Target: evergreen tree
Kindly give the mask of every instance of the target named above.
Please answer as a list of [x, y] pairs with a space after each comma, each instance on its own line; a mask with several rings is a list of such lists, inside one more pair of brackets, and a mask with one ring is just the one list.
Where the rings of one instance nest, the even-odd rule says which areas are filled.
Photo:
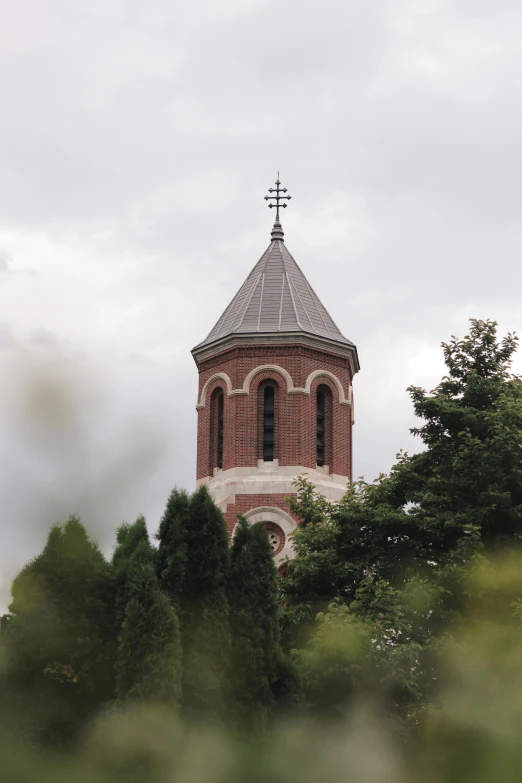
[[437, 564], [445, 554], [454, 550], [458, 541], [469, 527], [478, 527], [485, 547], [509, 544], [522, 534], [522, 384], [520, 377], [509, 373], [518, 338], [510, 333], [498, 342], [496, 322], [472, 320], [470, 332], [463, 340], [453, 339], [443, 346], [447, 374], [432, 393], [414, 386], [409, 389], [416, 415], [425, 423], [411, 431], [423, 441], [425, 450], [410, 457], [404, 455], [383, 487], [384, 495], [397, 506], [412, 505], [408, 513], [422, 531], [426, 557]]
[[121, 620], [121, 626], [119, 630], [116, 669], [117, 695], [121, 701], [136, 700], [159, 701], [173, 704], [179, 702], [181, 685], [181, 650], [178, 619], [176, 613], [167, 596], [161, 591], [155, 568], [155, 552], [150, 543], [144, 518], [140, 516], [133, 525], [121, 527], [118, 532], [118, 545], [113, 560], [117, 590], [116, 603]]
[[229, 607], [226, 593], [229, 561], [228, 537], [224, 517], [212, 500], [206, 488], [202, 486], [191, 497], [185, 532], [186, 564], [180, 603], [183, 653], [183, 703], [186, 713], [194, 717], [210, 719], [224, 714], [224, 691], [230, 655]]
[[125, 611], [128, 598], [127, 585], [131, 561], [137, 549], [142, 545], [153, 556], [145, 519], [142, 515], [132, 524], [124, 524], [119, 527], [116, 534], [116, 545], [112, 559], [112, 567], [115, 589], [115, 614], [117, 631], [118, 635], [125, 618]]
[[233, 694], [234, 715], [238, 725], [245, 727], [263, 727], [274, 703], [274, 693], [282, 656], [279, 640], [279, 623], [277, 597], [276, 572], [272, 550], [269, 543], [264, 523], [249, 525], [245, 518], [240, 517], [232, 543], [228, 593], [230, 605], [233, 609], [231, 616], [232, 654], [231, 690]]
[[159, 547], [156, 559], [157, 572], [162, 588], [170, 598], [174, 605], [178, 607], [183, 585], [183, 581], [185, 572], [186, 546], [184, 542], [184, 532], [189, 510], [190, 499], [187, 493], [183, 490], [174, 489], [169, 498], [160, 525], [157, 537], [159, 541]]
[[[515, 544], [522, 533], [522, 382], [508, 371], [518, 340], [510, 334], [498, 343], [495, 322], [473, 320], [469, 336], [460, 341], [455, 338], [443, 347], [448, 373], [432, 393], [410, 386], [415, 413], [426, 422], [414, 431], [427, 447], [421, 453], [410, 456], [403, 454], [389, 476], [381, 476], [372, 486], [363, 482], [354, 483], [340, 503], [332, 507], [305, 481], [299, 482], [297, 499], [291, 499], [291, 507], [302, 522], [293, 536], [298, 558], [290, 564], [288, 578], [281, 583], [285, 607], [284, 623], [287, 637], [295, 643], [297, 631], [335, 598], [351, 602], [365, 571], [400, 588], [412, 578], [436, 579], [442, 589], [443, 578], [448, 600], [439, 606], [450, 608], [449, 596], [459, 593], [456, 584], [463, 559], [482, 545], [488, 548]], [[435, 613], [431, 612], [429, 622], [433, 625]]]
[[302, 627], [313, 633], [312, 646], [325, 636], [312, 625], [317, 612], [338, 599], [340, 608], [336, 615], [367, 629], [373, 646], [373, 655], [397, 711], [410, 715], [434, 698], [440, 686], [440, 655], [447, 643], [448, 628], [469, 608], [474, 599], [465, 588], [467, 571], [477, 559], [499, 548], [517, 551], [522, 530], [522, 384], [520, 378], [510, 373], [510, 363], [518, 341], [512, 334], [498, 342], [495, 322], [471, 321], [470, 335], [443, 345], [448, 373], [432, 393], [413, 387], [409, 389], [416, 413], [425, 423], [412, 431], [422, 439], [426, 450], [412, 456], [403, 454], [389, 476], [381, 476], [375, 484], [355, 483], [341, 502], [331, 507], [304, 481], [291, 507], [304, 522], [293, 535], [298, 558], [290, 564], [288, 578], [282, 581], [285, 636], [288, 645], [303, 644]]
[[66, 745], [73, 740], [88, 718], [113, 698], [115, 641], [112, 605], [112, 588], [109, 567], [97, 546], [91, 541], [79, 520], [73, 516], [63, 525], [57, 525], [52, 528], [42, 553], [27, 565], [13, 581], [10, 613], [2, 623], [1, 641], [7, 664], [2, 685], [2, 719], [11, 726], [19, 720], [21, 730], [35, 742], [54, 747]]

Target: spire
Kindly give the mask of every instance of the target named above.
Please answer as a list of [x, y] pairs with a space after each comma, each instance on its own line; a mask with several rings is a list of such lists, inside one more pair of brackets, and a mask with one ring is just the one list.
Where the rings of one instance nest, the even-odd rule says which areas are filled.
[[[196, 350], [234, 335], [270, 335], [272, 340], [277, 334], [306, 334], [330, 341], [350, 349], [354, 347], [352, 342], [344, 337], [321, 302], [287, 248], [283, 241], [272, 241], [245, 281], [243, 285], [205, 340], [197, 346]], [[277, 228], [280, 224], [276, 223], [273, 234]]]
[[276, 219], [271, 233], [272, 241], [248, 276], [238, 292], [205, 339], [192, 350], [195, 358], [221, 350], [229, 340], [263, 344], [290, 343], [302, 340], [332, 346], [336, 353], [352, 356], [353, 372], [357, 372], [359, 368], [356, 346], [342, 334], [285, 245], [283, 231], [279, 218], [279, 207], [286, 208], [289, 198], [286, 188], [280, 188], [279, 171], [275, 187], [269, 190], [269, 195], [265, 197], [271, 207], [276, 207]]
[[268, 201], [275, 201], [275, 203], [270, 203], [267, 205], [271, 208], [276, 207], [276, 219], [271, 234], [272, 241], [284, 239], [284, 233], [279, 218], [279, 208], [285, 208], [289, 205], [283, 201], [292, 199], [290, 195], [280, 195], [288, 193], [286, 188], [280, 188], [279, 171], [277, 173], [276, 188], [269, 188], [269, 194], [276, 194], [263, 197]]

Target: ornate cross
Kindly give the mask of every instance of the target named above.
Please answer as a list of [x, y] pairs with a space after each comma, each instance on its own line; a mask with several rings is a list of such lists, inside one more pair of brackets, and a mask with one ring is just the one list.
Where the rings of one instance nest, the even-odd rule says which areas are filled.
[[279, 208], [286, 208], [288, 203], [279, 203], [285, 200], [290, 200], [292, 196], [288, 195], [280, 195], [288, 193], [286, 188], [280, 188], [279, 170], [277, 174], [276, 188], [269, 188], [269, 194], [276, 194], [274, 195], [268, 195], [263, 198], [268, 201], [273, 200], [277, 203], [270, 203], [267, 205], [271, 208], [276, 207], [276, 221], [280, 220], [279, 219]]

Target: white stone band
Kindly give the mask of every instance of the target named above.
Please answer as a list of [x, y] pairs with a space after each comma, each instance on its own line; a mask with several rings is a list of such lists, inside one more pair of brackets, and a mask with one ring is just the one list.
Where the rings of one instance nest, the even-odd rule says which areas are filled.
[[228, 504], [236, 504], [236, 495], [279, 494], [287, 495], [296, 493], [295, 480], [302, 475], [312, 482], [317, 490], [328, 500], [332, 502], [338, 502], [346, 493], [348, 486], [348, 477], [336, 474], [330, 474], [328, 466], [318, 467], [314, 469], [301, 466], [279, 466], [278, 459], [268, 462], [258, 461], [257, 467], [238, 467], [225, 470], [215, 469], [212, 477], [208, 476], [198, 480], [196, 485], [206, 484], [218, 507], [225, 513]]

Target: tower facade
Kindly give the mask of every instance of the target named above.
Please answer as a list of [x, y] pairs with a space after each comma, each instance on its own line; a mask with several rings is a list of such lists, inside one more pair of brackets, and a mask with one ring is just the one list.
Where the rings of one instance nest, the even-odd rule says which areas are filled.
[[289, 197], [278, 180], [266, 200], [273, 198], [276, 215], [270, 243], [240, 289], [205, 340], [192, 350], [199, 372], [197, 466], [197, 485], [204, 483], [223, 512], [231, 535], [240, 512], [251, 522], [262, 521], [266, 524], [277, 566], [293, 556], [290, 534], [297, 524], [284, 499], [296, 493], [295, 478], [305, 475], [328, 500], [336, 501], [342, 497], [352, 476], [353, 377], [359, 368], [356, 346], [342, 335], [285, 245], [278, 211]]

